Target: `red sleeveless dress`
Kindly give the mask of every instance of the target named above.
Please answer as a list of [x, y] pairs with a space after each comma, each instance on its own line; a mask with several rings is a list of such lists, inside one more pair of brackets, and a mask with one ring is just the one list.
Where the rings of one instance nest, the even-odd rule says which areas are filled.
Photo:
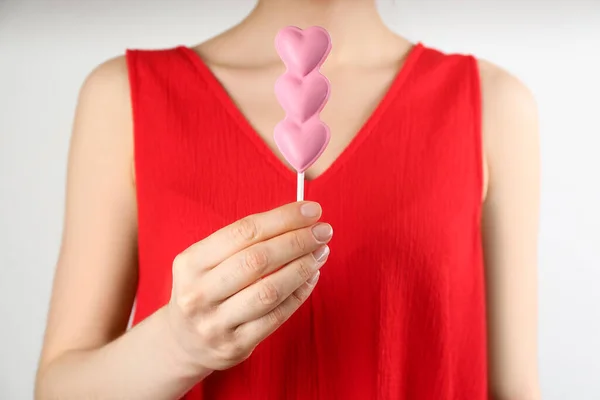
[[[311, 297], [280, 329], [260, 344], [249, 359], [230, 370], [213, 373], [184, 397], [189, 400], [378, 400], [478, 400], [487, 399], [487, 375], [484, 276], [480, 227], [482, 186], [481, 103], [478, 70], [473, 56], [448, 54], [416, 44], [379, 106], [343, 153], [325, 173], [305, 185], [306, 198], [321, 202], [324, 218], [335, 229], [329, 260]], [[134, 115], [136, 176], [139, 213], [139, 283], [134, 323], [140, 322], [169, 301], [171, 286], [171, 267], [174, 256], [219, 228], [249, 214], [265, 211], [295, 200], [296, 176], [269, 149], [253, 129], [200, 58], [190, 48], [180, 47], [168, 50], [127, 52]]]

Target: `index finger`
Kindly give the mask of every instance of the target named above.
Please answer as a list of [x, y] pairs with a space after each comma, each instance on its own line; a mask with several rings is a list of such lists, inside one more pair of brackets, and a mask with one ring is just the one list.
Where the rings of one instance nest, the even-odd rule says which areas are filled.
[[198, 265], [205, 268], [214, 267], [232, 255], [252, 245], [272, 238], [287, 232], [309, 226], [318, 221], [321, 216], [322, 210], [319, 204], [314, 202], [294, 202], [266, 212], [249, 215], [215, 232], [186, 250], [191, 259], [198, 260]]

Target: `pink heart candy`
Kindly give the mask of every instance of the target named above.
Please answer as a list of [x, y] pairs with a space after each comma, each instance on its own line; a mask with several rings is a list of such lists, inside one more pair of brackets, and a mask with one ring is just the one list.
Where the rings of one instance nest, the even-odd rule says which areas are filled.
[[331, 40], [327, 31], [320, 27], [315, 26], [302, 30], [296, 27], [286, 27], [279, 31], [276, 37], [275, 44], [278, 54], [286, 66], [288, 71], [300, 76], [305, 76], [315, 69], [321, 66], [331, 49]]
[[287, 116], [295, 120], [296, 122], [303, 123], [322, 110], [329, 97], [330, 89], [329, 81], [320, 73], [316, 72], [307, 76], [303, 79], [299, 79], [292, 75], [284, 74], [277, 81], [275, 85], [275, 92], [278, 100], [282, 107], [286, 112]]
[[277, 146], [286, 160], [299, 172], [303, 172], [311, 166], [318, 158], [322, 154], [330, 140], [330, 132], [328, 127], [318, 119], [312, 119], [302, 124], [297, 124], [288, 119], [285, 119], [277, 124], [274, 130], [274, 137]]

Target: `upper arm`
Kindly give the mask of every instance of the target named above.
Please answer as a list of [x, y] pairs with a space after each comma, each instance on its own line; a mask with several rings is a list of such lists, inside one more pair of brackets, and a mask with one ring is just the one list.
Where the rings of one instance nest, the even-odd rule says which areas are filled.
[[482, 230], [485, 257], [487, 289], [490, 368], [490, 392], [493, 399], [535, 399], [539, 397], [537, 375], [537, 246], [539, 207], [539, 154], [537, 108], [532, 95], [524, 85], [511, 75], [488, 63], [480, 61], [483, 109], [483, 138], [486, 163], [489, 184], [483, 209]]
[[119, 335], [126, 329], [134, 298], [137, 281], [136, 252], [137, 232], [135, 191], [132, 176], [133, 141], [130, 98], [125, 58], [116, 58], [105, 63], [91, 72], [81, 89], [71, 138], [67, 177], [66, 207], [62, 243], [56, 270], [40, 368], [67, 351], [99, 347]]

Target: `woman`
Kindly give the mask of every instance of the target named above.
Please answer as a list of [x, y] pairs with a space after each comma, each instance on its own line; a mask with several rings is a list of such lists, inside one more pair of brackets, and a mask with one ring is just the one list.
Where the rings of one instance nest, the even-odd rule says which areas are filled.
[[[531, 94], [517, 80], [494, 65], [466, 56], [445, 54], [395, 35], [382, 24], [373, 0], [325, 1], [262, 0], [241, 24], [194, 48], [181, 47], [160, 51], [132, 51], [97, 68], [82, 86], [70, 151], [66, 222], [36, 389], [37, 399], [303, 399], [538, 399], [536, 355], [536, 246], [538, 203], [537, 113]], [[326, 27], [335, 45], [322, 71], [332, 83], [332, 95], [321, 117], [331, 127], [332, 139], [325, 153], [307, 173], [306, 202], [293, 203], [295, 178], [276, 153], [271, 130], [284, 115], [273, 94], [273, 83], [284, 70], [272, 44], [277, 31], [286, 25]], [[134, 328], [125, 332], [135, 296]]]

